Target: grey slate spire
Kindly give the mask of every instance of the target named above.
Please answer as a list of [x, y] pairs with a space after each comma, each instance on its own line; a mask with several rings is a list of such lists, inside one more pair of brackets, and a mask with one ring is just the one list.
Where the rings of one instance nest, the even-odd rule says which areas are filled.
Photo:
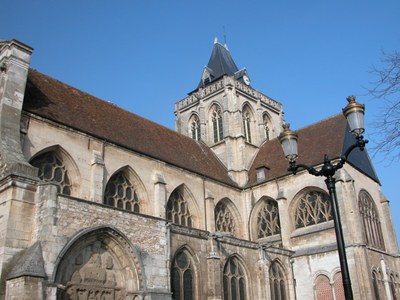
[[239, 70], [232, 57], [226, 45], [222, 45], [222, 44], [218, 42], [217, 38], [215, 38], [213, 50], [207, 66], [203, 69], [202, 78], [198, 86], [198, 88], [206, 85], [220, 78], [225, 75], [232, 76], [246, 84], [249, 84], [242, 78], [246, 75], [247, 77], [247, 72], [245, 69]]

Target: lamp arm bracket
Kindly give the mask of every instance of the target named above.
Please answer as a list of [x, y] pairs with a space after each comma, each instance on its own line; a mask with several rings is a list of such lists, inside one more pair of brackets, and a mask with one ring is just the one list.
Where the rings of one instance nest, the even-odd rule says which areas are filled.
[[370, 141], [364, 139], [362, 135], [356, 137], [356, 142], [347, 149], [343, 156], [341, 156], [341, 162], [343, 162], [343, 164], [347, 161], [348, 157], [352, 151], [356, 148], [359, 148], [362, 152], [365, 148], [365, 145]]
[[318, 171], [312, 167], [302, 164], [296, 164], [295, 160], [294, 162], [290, 162], [290, 167], [289, 165], [288, 171], [292, 172], [295, 176], [299, 169], [304, 169], [308, 171], [309, 173], [310, 174], [316, 176], [320, 176], [324, 175], [320, 172], [322, 171]]

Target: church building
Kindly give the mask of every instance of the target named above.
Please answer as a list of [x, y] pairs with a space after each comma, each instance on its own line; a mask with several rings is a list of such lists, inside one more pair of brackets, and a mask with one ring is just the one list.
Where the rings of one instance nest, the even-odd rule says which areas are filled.
[[[50, 77], [30, 67], [31, 47], [16, 40], [7, 40], [0, 44], [0, 299], [147, 300], [175, 299], [180, 300], [345, 300], [330, 198], [323, 178], [312, 176], [305, 170], [299, 170], [295, 176], [290, 172], [278, 138], [284, 125], [282, 104], [254, 88], [247, 70], [238, 68], [227, 47], [215, 40], [209, 62], [199, 73], [199, 85], [187, 88], [188, 95], [175, 103], [175, 131], [169, 129]], [[389, 204], [367, 152], [356, 149], [350, 155], [346, 164], [335, 173], [337, 196], [354, 299], [400, 300], [400, 255]], [[355, 140], [343, 115], [339, 114], [298, 130], [300, 162], [320, 169], [325, 155], [337, 162]]]

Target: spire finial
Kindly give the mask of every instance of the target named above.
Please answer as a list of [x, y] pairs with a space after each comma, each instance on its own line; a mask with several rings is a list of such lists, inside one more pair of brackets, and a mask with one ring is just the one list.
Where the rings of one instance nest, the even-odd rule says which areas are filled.
[[218, 38], [216, 36], [214, 39], [214, 44], [217, 44], [218, 42]]
[[224, 42], [224, 47], [228, 50], [229, 50], [227, 45], [227, 41], [226, 34], [225, 26], [223, 26], [223, 30]]

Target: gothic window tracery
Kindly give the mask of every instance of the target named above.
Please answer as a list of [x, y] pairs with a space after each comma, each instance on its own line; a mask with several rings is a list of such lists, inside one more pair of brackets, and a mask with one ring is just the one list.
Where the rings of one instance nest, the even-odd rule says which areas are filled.
[[297, 207], [295, 211], [295, 225], [296, 229], [308, 226], [325, 222], [332, 220], [332, 211], [329, 196], [325, 193], [318, 191], [313, 190], [307, 192], [302, 195], [298, 202]]
[[197, 115], [193, 115], [190, 119], [190, 129], [191, 137], [195, 140], [199, 141], [201, 138], [200, 120], [199, 119]]
[[257, 218], [257, 237], [262, 238], [270, 236], [277, 234], [280, 234], [281, 231], [280, 227], [279, 214], [278, 206], [277, 202], [271, 199], [264, 199], [261, 207], [258, 213]]
[[364, 233], [367, 245], [379, 249], [384, 250], [384, 244], [381, 227], [380, 219], [377, 210], [376, 206], [371, 196], [365, 191], [361, 191], [359, 195], [359, 211], [362, 218]]
[[54, 151], [49, 151], [38, 156], [31, 161], [31, 165], [39, 169], [39, 173], [38, 175], [40, 179], [46, 182], [51, 182], [56, 184], [58, 193], [66, 195], [71, 195], [71, 189], [72, 185], [70, 180], [66, 166], [62, 158]]
[[170, 197], [167, 203], [167, 219], [173, 222], [173, 223], [185, 226], [192, 227], [192, 218], [187, 201], [184, 198], [182, 193], [178, 188], [172, 192]]
[[215, 221], [216, 231], [226, 232], [230, 232], [235, 235], [235, 221], [231, 212], [226, 203], [220, 201], [216, 206], [215, 209]]
[[135, 188], [126, 175], [122, 172], [118, 172], [111, 177], [106, 186], [104, 197], [104, 203], [108, 205], [134, 212], [140, 212], [140, 202]]
[[213, 142], [215, 143], [219, 142], [223, 140], [223, 132], [222, 113], [220, 108], [218, 105], [214, 105], [211, 111], [211, 118], [213, 137]]
[[243, 120], [243, 126], [244, 134], [246, 142], [250, 143], [252, 142], [251, 135], [251, 114], [248, 107], [246, 106], [243, 110], [242, 118]]
[[286, 292], [286, 282], [283, 271], [280, 265], [275, 261], [271, 264], [269, 272], [270, 280], [270, 285], [271, 299], [274, 300], [285, 300], [287, 299]]
[[230, 257], [226, 263], [224, 268], [223, 279], [223, 286], [224, 300], [242, 300], [246, 299], [246, 281], [245, 277], [244, 270], [238, 259], [235, 257]]
[[188, 252], [183, 250], [179, 250], [176, 255], [172, 265], [171, 274], [171, 288], [173, 299], [180, 300], [190, 300], [194, 299], [194, 272], [193, 265], [189, 256]]

